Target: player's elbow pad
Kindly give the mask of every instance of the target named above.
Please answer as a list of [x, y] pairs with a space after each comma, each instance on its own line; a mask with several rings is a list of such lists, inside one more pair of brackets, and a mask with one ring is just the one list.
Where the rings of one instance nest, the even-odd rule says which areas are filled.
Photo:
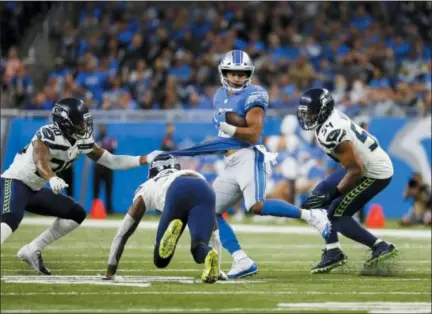
[[114, 155], [107, 151], [104, 151], [104, 152], [97, 162], [99, 164], [111, 169], [120, 170], [138, 167], [140, 166], [140, 156], [115, 155]]

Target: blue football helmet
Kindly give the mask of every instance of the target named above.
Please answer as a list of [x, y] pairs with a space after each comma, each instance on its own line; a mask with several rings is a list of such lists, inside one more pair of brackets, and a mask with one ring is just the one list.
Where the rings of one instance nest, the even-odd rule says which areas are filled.
[[[241, 50], [233, 50], [225, 54], [220, 63], [218, 67], [219, 73], [221, 78], [221, 82], [224, 87], [228, 88], [233, 91], [239, 91], [247, 87], [250, 82], [255, 69], [251, 59], [248, 54]], [[244, 81], [243, 85], [237, 88], [233, 88], [229, 83], [227, 76], [227, 72], [234, 72], [239, 71], [246, 72], [248, 78]]]

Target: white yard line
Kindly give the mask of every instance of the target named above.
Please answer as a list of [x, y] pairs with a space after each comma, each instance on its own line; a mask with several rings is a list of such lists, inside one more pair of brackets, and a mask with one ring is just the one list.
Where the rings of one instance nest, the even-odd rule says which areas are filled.
[[[248, 291], [173, 291], [141, 291], [119, 292], [112, 291], [90, 292], [66, 291], [68, 292], [34, 292], [12, 293], [1, 293], [2, 296], [37, 296], [50, 295], [54, 296], [61, 295], [249, 295], [253, 292]], [[301, 294], [310, 295], [431, 295], [427, 292], [414, 292], [410, 291], [402, 292], [372, 292], [368, 291], [360, 292], [339, 292], [307, 291], [257, 291], [253, 290], [254, 295], [297, 295]], [[57, 284], [56, 281], [50, 284]], [[133, 284], [129, 284], [129, 286], [133, 286]]]
[[[238, 233], [269, 234], [288, 234], [311, 235], [318, 235], [316, 231], [310, 227], [294, 226], [257, 225], [233, 224], [232, 227]], [[388, 236], [400, 238], [421, 239], [431, 240], [431, 230], [415, 230], [393, 229], [373, 229], [374, 233], [379, 236]], [[121, 225], [121, 220], [94, 220], [88, 219], [83, 222], [82, 227], [103, 228], [117, 228]], [[35, 217], [25, 217], [21, 223], [23, 224], [47, 226], [51, 225], [55, 218]], [[154, 230], [158, 227], [158, 222], [152, 222], [143, 220], [138, 227], [141, 229], [147, 229]]]
[[357, 310], [366, 310], [370, 313], [431, 313], [431, 303], [423, 302], [320, 302], [318, 303], [279, 303], [277, 307], [289, 310], [288, 309], [295, 311], [303, 310], [312, 310], [316, 311], [320, 310], [337, 311], [344, 311], [342, 312]]
[[[248, 245], [242, 245], [242, 248], [249, 249], [269, 250], [288, 249], [304, 250], [315, 249], [319, 250], [324, 248], [324, 244], [250, 244]], [[72, 249], [80, 249], [84, 248], [89, 249], [104, 249], [108, 250], [111, 248], [111, 244], [106, 244], [81, 242], [62, 240], [62, 246], [50, 246], [50, 249], [61, 251], [68, 251]], [[419, 244], [401, 243], [403, 244], [397, 244], [397, 248], [406, 250], [431, 249], [431, 244], [425, 244], [423, 245]], [[153, 250], [155, 245], [146, 245], [132, 244], [127, 246], [127, 251], [146, 250]], [[358, 244], [342, 244], [343, 248], [347, 248], [366, 249], [366, 246]], [[22, 242], [12, 241], [8, 241], [7, 243], [9, 247], [18, 246], [22, 246]], [[176, 246], [178, 250], [190, 249], [190, 245], [185, 245], [181, 244]], [[185, 253], [189, 254], [191, 253], [187, 252]], [[268, 254], [267, 252], [262, 254]]]
[[[267, 264], [282, 265], [290, 264], [294, 265], [301, 264], [305, 265], [310, 264], [316, 264], [316, 261], [296, 260], [281, 261], [267, 260], [259, 260], [259, 264]], [[153, 261], [145, 260], [132, 260], [128, 260], [122, 261], [122, 265], [130, 264], [135, 265], [154, 265]], [[77, 265], [88, 264], [101, 265], [106, 266], [106, 260], [94, 261], [78, 261], [67, 261], [68, 264], [79, 264]], [[416, 265], [431, 264], [432, 260], [425, 260], [399, 261], [399, 260], [395, 263], [400, 264], [412, 264]], [[191, 265], [195, 262], [191, 261], [173, 261], [174, 264]], [[6, 265], [10, 264], [15, 265], [17, 264], [17, 260], [10, 260], [6, 261], [2, 261], [1, 264]], [[350, 261], [349, 264], [359, 264], [363, 265], [365, 263], [362, 261]], [[230, 265], [233, 263], [229, 261], [227, 261], [222, 264]], [[14, 257], [16, 255], [11, 255]]]

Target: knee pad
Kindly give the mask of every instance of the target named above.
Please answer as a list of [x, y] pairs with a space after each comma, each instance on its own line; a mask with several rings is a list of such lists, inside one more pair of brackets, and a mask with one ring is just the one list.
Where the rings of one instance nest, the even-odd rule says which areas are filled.
[[81, 224], [85, 219], [87, 215], [84, 209], [80, 204], [76, 203], [74, 207], [68, 212], [70, 212], [70, 216], [69, 219], [73, 220], [79, 224]]
[[14, 232], [18, 227], [23, 218], [23, 215], [19, 216], [12, 213], [5, 213], [7, 214], [2, 214], [0, 220], [2, 223], [6, 223], [12, 230]]

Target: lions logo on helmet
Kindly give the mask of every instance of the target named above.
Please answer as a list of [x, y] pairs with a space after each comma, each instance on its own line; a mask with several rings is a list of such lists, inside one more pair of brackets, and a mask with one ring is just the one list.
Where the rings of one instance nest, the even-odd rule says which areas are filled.
[[65, 137], [76, 139], [87, 139], [91, 137], [93, 130], [93, 120], [88, 108], [84, 102], [77, 98], [66, 98], [54, 103], [52, 110], [52, 121], [63, 133]]
[[158, 156], [150, 163], [148, 177], [150, 179], [155, 177], [161, 173], [170, 170], [170, 172], [174, 171], [181, 170], [181, 166], [180, 165], [173, 155], [165, 155], [161, 156]]
[[[221, 82], [223, 86], [233, 91], [239, 91], [247, 87], [250, 82], [255, 69], [250, 57], [244, 51], [238, 50], [233, 50], [225, 54], [220, 63], [218, 67], [221, 79]], [[245, 72], [247, 77], [247, 78], [240, 87], [233, 87], [228, 80], [227, 75], [230, 72]]]
[[330, 116], [332, 114], [334, 107], [334, 100], [331, 94], [328, 90], [320, 88], [315, 88], [307, 90], [301, 97], [300, 102], [298, 108], [297, 115], [300, 126], [305, 130], [312, 130], [323, 124]]

